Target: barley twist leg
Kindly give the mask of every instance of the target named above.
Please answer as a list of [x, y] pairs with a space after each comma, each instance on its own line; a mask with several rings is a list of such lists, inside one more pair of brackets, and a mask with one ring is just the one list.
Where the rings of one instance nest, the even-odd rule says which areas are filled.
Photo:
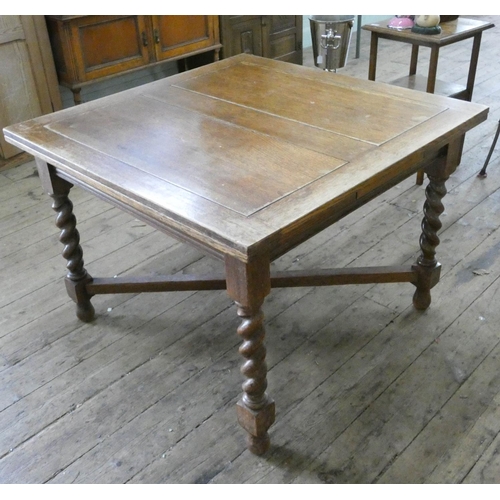
[[238, 422], [247, 432], [247, 446], [252, 453], [260, 455], [266, 452], [270, 445], [270, 439], [267, 431], [275, 419], [275, 408], [274, 401], [266, 394], [267, 382], [266, 349], [264, 344], [265, 334], [262, 306], [265, 298], [271, 289], [270, 274], [270, 262], [267, 254], [253, 257], [250, 262], [241, 261], [228, 255], [225, 260], [227, 292], [234, 301], [237, 307], [237, 314], [242, 319], [237, 331], [242, 340], [239, 351], [245, 360], [242, 365], [241, 371], [245, 379], [242, 385], [243, 393], [237, 405]]
[[243, 395], [237, 407], [239, 423], [247, 430], [247, 445], [250, 451], [258, 455], [263, 454], [270, 447], [270, 439], [267, 431], [274, 421], [275, 415], [274, 403], [266, 393], [267, 381], [266, 349], [264, 345], [265, 334], [263, 320], [263, 314], [260, 308], [252, 309], [237, 304], [238, 315], [243, 319], [237, 331], [243, 340], [238, 352], [246, 359], [240, 369], [246, 380], [242, 383]]
[[53, 200], [52, 209], [57, 212], [56, 219], [56, 226], [61, 230], [59, 240], [64, 246], [62, 254], [67, 261], [67, 273], [65, 281], [66, 287], [69, 295], [76, 302], [76, 313], [78, 318], [86, 322], [92, 321], [95, 314], [94, 308], [90, 301], [91, 296], [86, 292], [85, 285], [92, 279], [84, 268], [83, 253], [80, 243], [80, 238], [78, 230], [76, 228], [76, 218], [73, 212], [73, 205], [68, 196], [71, 185], [68, 183], [63, 191], [50, 194]]
[[416, 285], [416, 290], [413, 299], [414, 307], [420, 310], [424, 310], [428, 308], [431, 302], [430, 290], [439, 280], [441, 267], [436, 258], [436, 248], [440, 242], [437, 232], [441, 229], [442, 225], [439, 217], [444, 212], [444, 207], [441, 200], [445, 196], [447, 191], [445, 185], [446, 177], [435, 174], [428, 174], [429, 183], [426, 189], [426, 200], [424, 204], [424, 216], [422, 222], [422, 233], [420, 239], [421, 254], [417, 260], [415, 267], [418, 273], [418, 279]]

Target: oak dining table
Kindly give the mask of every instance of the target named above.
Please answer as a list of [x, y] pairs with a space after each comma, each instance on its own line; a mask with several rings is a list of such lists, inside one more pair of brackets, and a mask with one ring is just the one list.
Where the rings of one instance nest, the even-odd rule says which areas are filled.
[[[414, 284], [413, 307], [424, 311], [431, 303], [431, 288], [438, 284], [441, 266], [436, 257], [446, 181], [460, 163], [462, 136], [487, 118], [488, 108], [482, 105], [254, 56], [243, 54], [3, 129], [6, 140], [34, 156], [43, 188], [51, 196], [67, 266], [66, 287], [80, 321], [99, 321], [90, 299], [97, 294], [226, 289], [240, 319], [242, 395], [236, 406], [238, 421], [247, 433], [247, 446], [253, 454], [264, 454], [270, 445], [269, 429], [275, 419], [275, 403], [267, 391], [265, 324], [262, 308], [266, 296], [275, 287], [407, 282]], [[419, 256], [414, 265], [270, 272], [271, 262], [421, 169], [428, 176], [421, 228], [415, 228]], [[93, 277], [85, 267], [70, 191], [75, 184], [161, 231], [224, 261], [224, 273], [211, 275], [135, 276], [104, 277]]]

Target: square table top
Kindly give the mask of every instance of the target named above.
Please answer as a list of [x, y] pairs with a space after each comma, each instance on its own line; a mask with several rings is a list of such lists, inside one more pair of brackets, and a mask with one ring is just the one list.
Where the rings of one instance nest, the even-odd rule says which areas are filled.
[[484, 106], [304, 67], [249, 55], [240, 55], [110, 96], [9, 127], [3, 131], [7, 140], [57, 168], [58, 174], [149, 220], [167, 232], [196, 243], [221, 255], [230, 254], [244, 260], [264, 251], [277, 256], [301, 239], [301, 234], [311, 234], [342, 207], [407, 169], [409, 175], [451, 141], [485, 119], [488, 109]]
[[385, 38], [389, 38], [404, 42], [427, 46], [444, 46], [466, 39], [470, 38], [487, 29], [493, 28], [494, 24], [487, 21], [465, 18], [460, 16], [456, 20], [440, 23], [441, 33], [429, 35], [414, 32], [410, 29], [400, 30], [389, 28], [388, 24], [391, 18], [374, 23], [363, 25], [361, 28], [375, 33]]

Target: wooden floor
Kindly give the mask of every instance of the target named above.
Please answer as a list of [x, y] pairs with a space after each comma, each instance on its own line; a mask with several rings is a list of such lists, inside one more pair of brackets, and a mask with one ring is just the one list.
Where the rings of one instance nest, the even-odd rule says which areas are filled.
[[[500, 144], [491, 159], [486, 180], [475, 177], [487, 155], [500, 114], [500, 16], [480, 16], [492, 19], [498, 26], [484, 33], [474, 99], [491, 107], [490, 119], [467, 135], [462, 164], [449, 181], [438, 256], [443, 265], [442, 281], [433, 289], [433, 305], [424, 313], [412, 309], [413, 285], [397, 284], [273, 290], [266, 303], [269, 391], [276, 401], [278, 419], [271, 429], [272, 449], [262, 458], [246, 452], [243, 432], [236, 422], [235, 407], [241, 384], [237, 312], [224, 291], [104, 296], [93, 298], [98, 317], [91, 325], [79, 322], [62, 283], [65, 268], [49, 198], [43, 194], [32, 162], [0, 172], [0, 483], [500, 483]], [[277, 269], [401, 264], [416, 260], [424, 191], [412, 177], [274, 263]], [[75, 188], [72, 195], [87, 268], [93, 276], [206, 271], [221, 265]], [[402, 44], [380, 42], [379, 78], [386, 81], [407, 71], [410, 47]], [[442, 50], [438, 74], [464, 83], [471, 44], [463, 42]], [[368, 70], [368, 38], [363, 31], [361, 58], [349, 61], [343, 72], [365, 78]], [[426, 50], [421, 51], [422, 73], [426, 67]]]

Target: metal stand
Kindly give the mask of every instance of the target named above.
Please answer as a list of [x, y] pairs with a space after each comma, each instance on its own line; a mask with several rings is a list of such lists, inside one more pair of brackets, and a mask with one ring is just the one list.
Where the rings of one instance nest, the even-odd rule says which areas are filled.
[[500, 134], [500, 119], [499, 121], [495, 136], [489, 152], [484, 164], [481, 170], [478, 174], [478, 177], [483, 177], [483, 178], [487, 176], [486, 169], [491, 157], [496, 145], [498, 138]]
[[360, 52], [361, 34], [362, 16], [358, 14], [357, 19], [357, 24], [356, 41], [356, 45], [355, 58], [358, 59], [360, 58]]

